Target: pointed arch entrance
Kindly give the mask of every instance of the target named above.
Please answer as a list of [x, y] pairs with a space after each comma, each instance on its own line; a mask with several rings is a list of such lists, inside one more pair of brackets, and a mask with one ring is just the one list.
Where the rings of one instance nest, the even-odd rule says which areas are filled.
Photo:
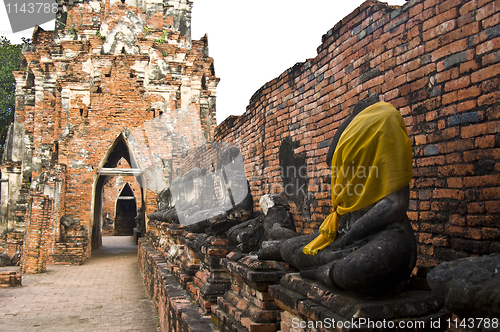
[[[122, 131], [108, 149], [102, 161], [101, 162], [94, 178], [93, 197], [91, 211], [92, 239], [91, 243], [92, 249], [98, 249], [102, 244], [103, 207], [103, 196], [104, 186], [108, 177], [120, 175], [125, 176], [134, 176], [140, 187], [140, 207], [136, 207], [137, 214], [141, 216], [142, 223], [141, 228], [145, 231], [145, 222], [146, 190], [144, 189], [145, 177], [130, 148], [127, 140]], [[119, 162], [123, 157], [129, 164], [137, 168], [116, 168]]]

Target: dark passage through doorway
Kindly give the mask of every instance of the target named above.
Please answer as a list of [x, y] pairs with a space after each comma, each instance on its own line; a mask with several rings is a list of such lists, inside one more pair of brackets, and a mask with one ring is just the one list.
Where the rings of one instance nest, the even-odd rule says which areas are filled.
[[136, 225], [135, 219], [137, 215], [137, 210], [136, 199], [131, 188], [127, 182], [122, 190], [116, 201], [116, 207], [114, 235], [117, 236], [128, 236], [133, 235], [133, 230]]
[[[128, 189], [123, 188], [120, 193], [115, 205], [115, 230], [113, 235], [124, 235], [129, 236], [134, 234], [133, 230], [135, 226], [135, 217], [139, 214], [141, 222], [141, 229], [145, 229], [145, 212], [146, 190], [143, 189], [146, 179], [128, 146], [128, 144], [122, 132], [117, 137], [106, 153], [97, 170], [94, 182], [92, 213], [92, 250], [98, 249], [102, 243], [102, 233], [103, 219], [108, 215], [103, 215], [103, 201], [104, 189], [107, 179], [116, 176], [133, 176], [137, 182], [140, 189], [139, 209], [134, 198], [123, 198], [125, 197], [134, 197], [133, 191], [128, 184]], [[119, 162], [123, 157], [130, 168], [117, 168]], [[128, 204], [125, 202], [120, 201], [125, 201], [129, 200]], [[134, 164], [134, 168], [130, 167]], [[128, 180], [127, 183], [132, 183]], [[125, 216], [125, 221], [122, 220]]]

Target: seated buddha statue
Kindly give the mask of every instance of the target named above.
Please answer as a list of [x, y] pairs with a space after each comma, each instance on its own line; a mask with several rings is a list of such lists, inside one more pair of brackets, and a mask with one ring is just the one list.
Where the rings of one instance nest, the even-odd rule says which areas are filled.
[[303, 277], [317, 280], [328, 286], [335, 286], [345, 289], [363, 292], [372, 292], [375, 288], [383, 291], [397, 287], [409, 278], [416, 261], [416, 242], [413, 230], [406, 214], [409, 203], [409, 184], [412, 177], [412, 148], [402, 116], [390, 103], [378, 102], [378, 97], [357, 104], [352, 114], [342, 124], [333, 137], [327, 159], [332, 174], [331, 181], [332, 212], [321, 225], [318, 233], [300, 236], [288, 240], [281, 245], [280, 251], [282, 259], [300, 270]]

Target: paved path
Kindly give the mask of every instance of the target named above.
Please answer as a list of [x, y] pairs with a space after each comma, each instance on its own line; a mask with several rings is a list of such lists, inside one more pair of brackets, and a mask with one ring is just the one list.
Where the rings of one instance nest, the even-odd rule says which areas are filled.
[[133, 244], [132, 237], [104, 237], [101, 249], [92, 252], [92, 259], [81, 266], [48, 266], [46, 273], [41, 274], [23, 275], [23, 287], [0, 289], [0, 331], [16, 332], [21, 331], [68, 331], [72, 332], [83, 331], [140, 331], [147, 332], [160, 330], [154, 305], [146, 293], [137, 263], [137, 246]]

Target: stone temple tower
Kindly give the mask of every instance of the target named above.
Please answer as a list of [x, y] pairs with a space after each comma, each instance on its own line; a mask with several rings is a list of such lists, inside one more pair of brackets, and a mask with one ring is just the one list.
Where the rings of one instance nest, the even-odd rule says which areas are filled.
[[[135, 232], [147, 226], [145, 216], [155, 209], [157, 195], [172, 178], [172, 167], [185, 149], [212, 140], [215, 125], [215, 97], [218, 80], [214, 72], [213, 60], [208, 55], [208, 44], [206, 36], [199, 40], [191, 40], [191, 11], [193, 2], [186, 0], [60, 0], [54, 32], [35, 27], [31, 46], [23, 51], [21, 70], [14, 73], [16, 80], [16, 107], [15, 120], [9, 130], [2, 166], [0, 234], [3, 238], [0, 247], [12, 256], [16, 252], [22, 252], [22, 272], [43, 272], [47, 263], [81, 263], [90, 257], [92, 248], [99, 248], [104, 218], [113, 219], [113, 207], [124, 205], [113, 202], [103, 209], [104, 199], [134, 200], [139, 220], [143, 220]], [[105, 188], [115, 188], [117, 192], [105, 193]]]

